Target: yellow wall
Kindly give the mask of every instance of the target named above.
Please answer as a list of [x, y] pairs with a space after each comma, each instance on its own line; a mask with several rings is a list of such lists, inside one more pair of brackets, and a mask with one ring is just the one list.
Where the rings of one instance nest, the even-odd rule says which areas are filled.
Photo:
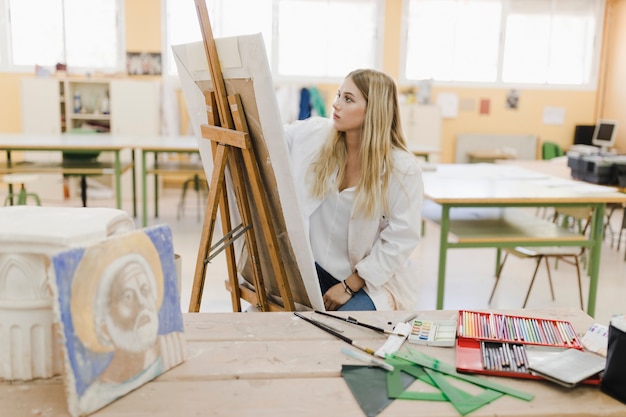
[[126, 50], [130, 52], [142, 52], [157, 53], [161, 51], [162, 46], [161, 21], [161, 0], [125, 0], [126, 40]]
[[[626, 22], [626, 0], [609, 0], [612, 19], [608, 49], [606, 78], [607, 92], [600, 97], [596, 91], [530, 90], [520, 90], [519, 108], [515, 110], [505, 108], [506, 89], [488, 88], [466, 88], [434, 87], [431, 96], [435, 100], [439, 92], [450, 92], [458, 94], [459, 102], [474, 103], [474, 110], [460, 110], [456, 119], [444, 119], [442, 127], [442, 152], [440, 158], [441, 162], [453, 162], [455, 138], [458, 133], [525, 133], [538, 135], [540, 139], [554, 141], [566, 147], [572, 143], [575, 124], [593, 124], [596, 119], [596, 103], [601, 103], [600, 110], [605, 117], [617, 118], [626, 104], [626, 83], [619, 77], [626, 67], [626, 54], [622, 52], [626, 43], [626, 25], [618, 25], [619, 21]], [[161, 48], [161, 0], [125, 0], [126, 45], [129, 51], [159, 52]], [[385, 4], [383, 70], [398, 78], [400, 64], [402, 0], [387, 0]], [[0, 132], [21, 132], [19, 105], [19, 79], [26, 74], [0, 74]], [[565, 124], [555, 126], [542, 124], [542, 117], [545, 106], [566, 107]], [[337, 85], [321, 85], [320, 90], [329, 103], [333, 100]], [[626, 150], [626, 119], [618, 133], [618, 147]], [[478, 111], [480, 99], [490, 99], [490, 115], [481, 115]]]
[[600, 116], [609, 119], [617, 120], [619, 124], [617, 132], [616, 147], [622, 150], [626, 150], [626, 112], [623, 111], [626, 107], [626, 80], [624, 76], [624, 72], [626, 68], [626, 25], [622, 22], [626, 22], [626, 0], [611, 1], [607, 7], [607, 18], [610, 22], [609, 37], [609, 41], [607, 44], [607, 60], [605, 68], [606, 83], [607, 87], [603, 94], [600, 106], [601, 110]]
[[400, 70], [400, 64], [399, 60], [401, 52], [401, 27], [402, 5], [402, 0], [387, 0], [385, 3], [385, 11], [383, 43], [383, 59], [382, 70], [397, 78], [398, 78]]
[[[444, 119], [442, 123], [442, 147], [440, 159], [443, 162], [454, 162], [456, 134], [464, 133], [532, 134], [538, 136], [540, 141], [550, 141], [558, 143], [566, 150], [573, 142], [575, 124], [594, 124], [595, 92], [584, 91], [519, 90], [519, 104], [516, 110], [505, 108], [507, 89], [438, 88], [433, 88], [433, 99], [440, 92], [456, 93], [460, 104], [457, 117], [453, 119]], [[560, 125], [547, 125], [543, 123], [543, 111], [546, 106], [566, 108], [564, 123]], [[485, 99], [489, 101], [489, 113], [484, 115], [479, 112], [480, 102]], [[472, 108], [467, 110], [463, 107]]]
[[20, 99], [19, 88], [20, 90], [20, 79], [26, 74], [0, 73], [0, 133], [12, 133], [21, 132], [21, 122]]

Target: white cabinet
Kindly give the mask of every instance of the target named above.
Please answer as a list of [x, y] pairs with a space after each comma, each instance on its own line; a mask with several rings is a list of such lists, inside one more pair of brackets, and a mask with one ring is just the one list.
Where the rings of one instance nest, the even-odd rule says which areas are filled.
[[22, 132], [29, 134], [59, 134], [62, 130], [62, 124], [64, 109], [64, 105], [61, 91], [62, 83], [57, 80], [52, 80], [45, 78], [25, 78], [21, 80], [21, 110]]
[[51, 78], [25, 78], [21, 80], [21, 101], [22, 129], [24, 133], [35, 134], [56, 134], [86, 129], [122, 135], [160, 135], [160, 81], [154, 80], [113, 79], [97, 78]]
[[158, 136], [160, 132], [160, 83], [152, 81], [114, 80], [110, 83], [111, 98], [110, 105], [112, 110], [111, 115], [111, 131], [113, 134], [147, 136]]
[[[427, 148], [441, 150], [441, 137], [442, 119], [440, 106], [434, 105], [424, 105], [415, 103], [409, 104], [404, 103], [400, 105], [401, 117], [401, 121], [404, 133], [410, 148]], [[437, 155], [435, 154], [433, 159], [437, 159]]]

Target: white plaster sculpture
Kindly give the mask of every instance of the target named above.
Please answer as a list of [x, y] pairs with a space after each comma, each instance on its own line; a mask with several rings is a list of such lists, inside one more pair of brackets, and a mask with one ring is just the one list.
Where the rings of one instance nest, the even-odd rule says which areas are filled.
[[29, 380], [39, 378], [48, 378], [61, 373], [63, 362], [60, 345], [53, 327], [52, 301], [48, 286], [47, 264], [50, 255], [66, 249], [93, 244], [103, 240], [109, 236], [121, 234], [136, 229], [132, 218], [126, 211], [110, 208], [42, 207], [36, 206], [11, 206], [0, 208], [0, 379], [15, 380]]

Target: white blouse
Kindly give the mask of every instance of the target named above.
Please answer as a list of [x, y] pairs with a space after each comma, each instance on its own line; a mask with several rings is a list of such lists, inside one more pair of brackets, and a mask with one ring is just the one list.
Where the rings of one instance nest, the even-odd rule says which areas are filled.
[[348, 229], [352, 208], [355, 186], [339, 192], [332, 192], [312, 214], [310, 220], [310, 240], [315, 261], [336, 279], [342, 281], [353, 273], [349, 260], [348, 249]]

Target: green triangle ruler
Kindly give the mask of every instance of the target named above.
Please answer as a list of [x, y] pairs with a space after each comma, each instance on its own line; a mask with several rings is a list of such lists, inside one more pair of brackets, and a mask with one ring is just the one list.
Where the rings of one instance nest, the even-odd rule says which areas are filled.
[[478, 376], [460, 373], [452, 366], [442, 362], [421, 352], [411, 349], [409, 349], [404, 352], [397, 352], [393, 354], [394, 358], [402, 359], [421, 366], [444, 374], [452, 376], [457, 379], [464, 381], [508, 395], [522, 400], [529, 401], [533, 399], [535, 395], [512, 388], [494, 382]]
[[[473, 395], [451, 384], [446, 378], [445, 374], [417, 365], [407, 360], [399, 359], [392, 359], [388, 358], [386, 361], [394, 366], [394, 371], [387, 374], [387, 387], [389, 398], [413, 400], [449, 401], [453, 406], [461, 415], [465, 415], [501, 397], [503, 393], [489, 389], [484, 389], [479, 395]], [[403, 389], [398, 382], [398, 378], [403, 373], [408, 373], [414, 376], [419, 380], [436, 388], [439, 392], [416, 392]]]

